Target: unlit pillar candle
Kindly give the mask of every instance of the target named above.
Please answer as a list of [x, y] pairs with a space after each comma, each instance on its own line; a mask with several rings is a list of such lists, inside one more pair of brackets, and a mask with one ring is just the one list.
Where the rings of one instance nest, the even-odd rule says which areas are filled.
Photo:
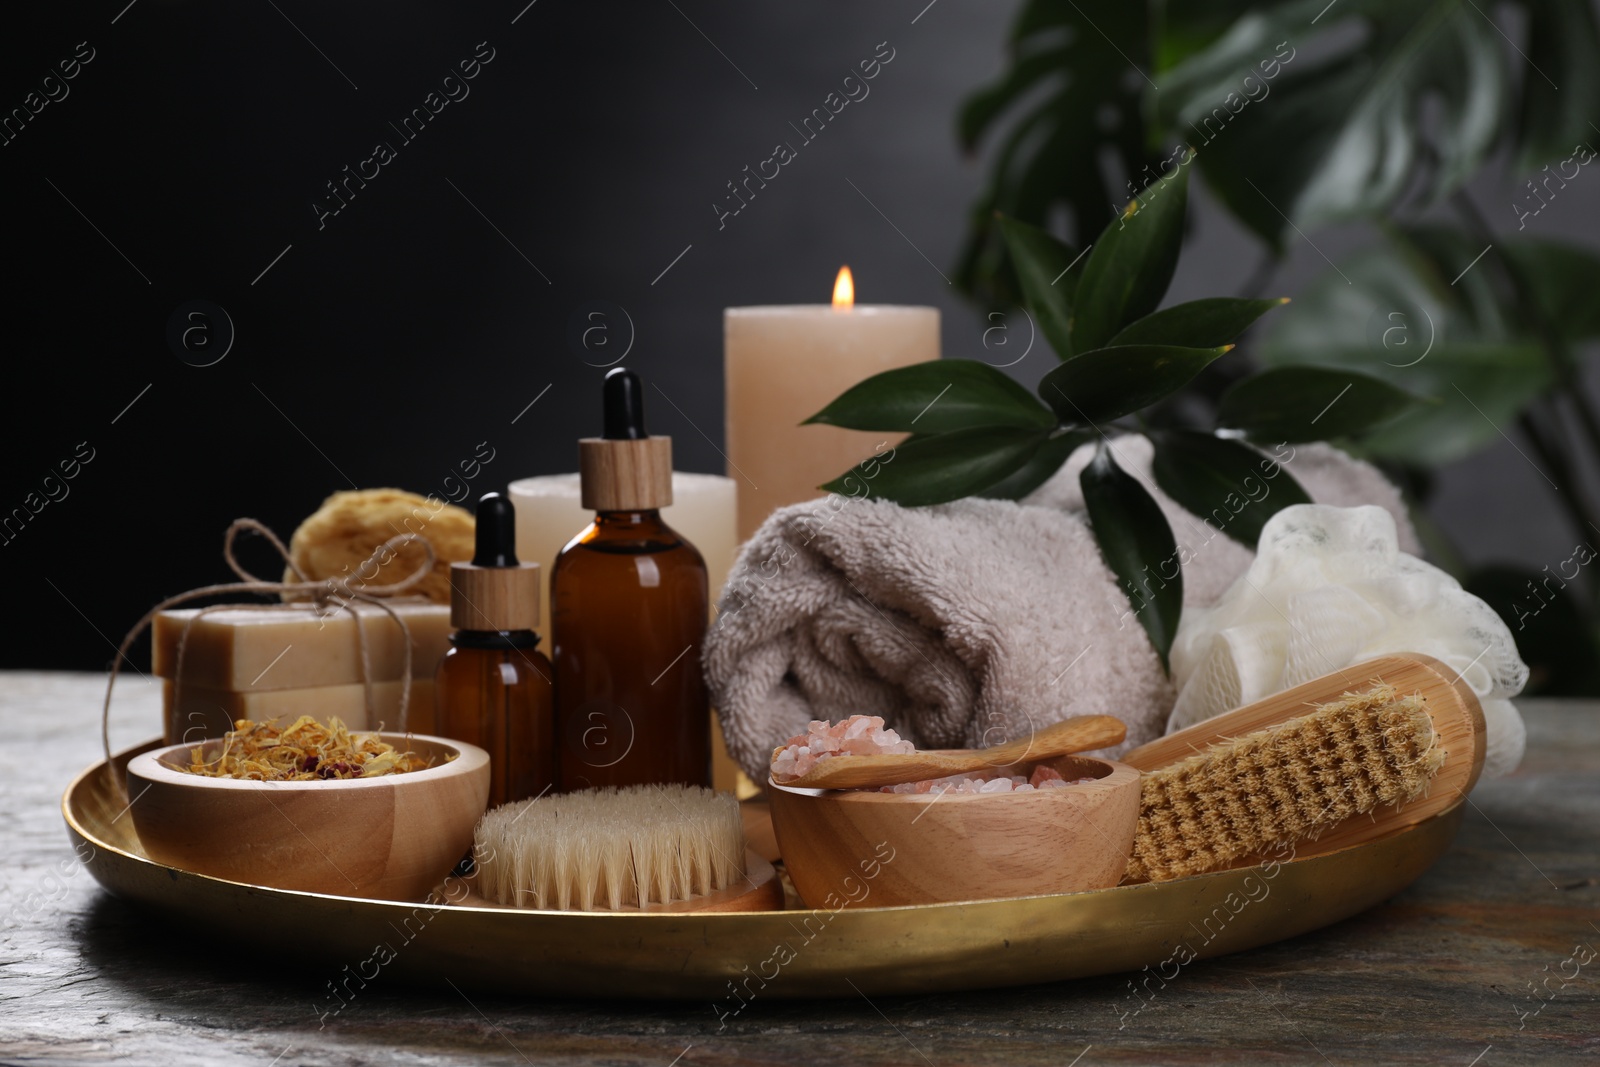
[[[591, 523], [594, 514], [581, 506], [578, 473], [525, 478], [511, 483], [508, 490], [516, 510], [516, 552], [522, 561], [539, 563], [542, 569], [540, 619], [547, 633], [550, 626], [549, 579], [557, 552]], [[660, 510], [663, 521], [699, 550], [707, 568], [710, 602], [715, 605], [735, 556], [735, 488], [732, 479], [714, 475], [673, 472], [673, 504]]]

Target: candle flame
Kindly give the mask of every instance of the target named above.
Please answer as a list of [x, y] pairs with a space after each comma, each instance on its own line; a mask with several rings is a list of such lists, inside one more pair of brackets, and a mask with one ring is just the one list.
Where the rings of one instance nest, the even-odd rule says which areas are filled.
[[837, 276], [833, 292], [832, 305], [835, 310], [850, 310], [854, 303], [854, 291], [853, 278], [849, 266], [842, 266]]

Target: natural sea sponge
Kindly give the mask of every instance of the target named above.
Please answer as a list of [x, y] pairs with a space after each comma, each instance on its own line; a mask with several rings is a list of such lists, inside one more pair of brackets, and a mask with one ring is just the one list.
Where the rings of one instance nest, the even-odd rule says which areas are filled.
[[[402, 546], [386, 564], [360, 573], [361, 564], [389, 539], [403, 533], [420, 534], [432, 544], [436, 557], [432, 572], [406, 592], [444, 605], [450, 602], [450, 562], [471, 560], [474, 552], [474, 518], [469, 512], [436, 498], [431, 499], [398, 489], [385, 488], [336, 492], [296, 529], [290, 543], [291, 559], [309, 581], [344, 577], [354, 589], [397, 582], [413, 572], [425, 560], [425, 550], [415, 543]], [[296, 581], [293, 572], [286, 568], [284, 581]]]

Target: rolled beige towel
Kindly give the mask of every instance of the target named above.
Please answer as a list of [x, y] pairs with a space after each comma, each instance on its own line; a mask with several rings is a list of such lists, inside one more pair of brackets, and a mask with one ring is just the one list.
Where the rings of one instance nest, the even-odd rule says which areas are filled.
[[[815, 720], [874, 714], [921, 748], [993, 745], [1074, 714], [1111, 714], [1129, 724], [1123, 750], [1160, 735], [1176, 695], [1139, 622], [1101, 557], [1084, 517], [1078, 474], [1093, 454], [1087, 445], [1024, 503], [970, 499], [923, 509], [835, 496], [775, 511], [740, 552], [706, 643], [703, 663], [731, 755], [749, 775], [762, 782], [771, 750]], [[1170, 501], [1153, 484], [1149, 441], [1130, 435], [1112, 443], [1119, 463], [1152, 490], [1184, 550], [1185, 607], [1209, 605], [1247, 568], [1254, 554]], [[1394, 515], [1403, 547], [1417, 552], [1417, 542], [1398, 493], [1374, 468], [1324, 444], [1283, 449], [1284, 465], [1317, 502], [1336, 505], [1377, 504]]]

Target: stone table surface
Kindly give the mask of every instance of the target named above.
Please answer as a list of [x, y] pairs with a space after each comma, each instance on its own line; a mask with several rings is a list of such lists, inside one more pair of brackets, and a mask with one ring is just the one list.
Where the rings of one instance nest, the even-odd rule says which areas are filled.
[[[487, 1063], [648, 1065], [823, 1064], [1031, 1064], [1078, 1067], [1106, 1064], [1429, 1064], [1482, 1067], [1600, 1061], [1600, 701], [1525, 701], [1529, 754], [1516, 776], [1479, 785], [1453, 848], [1427, 875], [1386, 903], [1332, 927], [1268, 947], [1191, 965], [1123, 1026], [1128, 975], [986, 992], [794, 1002], [756, 1000], [723, 1030], [708, 1004], [466, 998], [377, 983], [319, 1028], [322, 971], [262, 980], [232, 961], [239, 943], [221, 932], [172, 926], [105, 893], [74, 861], [59, 810], [60, 795], [72, 775], [100, 758], [98, 719], [104, 676], [87, 674], [0, 672], [0, 828], [7, 860], [0, 868], [0, 1064], [314, 1065]], [[114, 747], [126, 748], [159, 732], [159, 690], [136, 674], [120, 687], [112, 721]], [[293, 955], [293, 930], [261, 930], [255, 952]]]

